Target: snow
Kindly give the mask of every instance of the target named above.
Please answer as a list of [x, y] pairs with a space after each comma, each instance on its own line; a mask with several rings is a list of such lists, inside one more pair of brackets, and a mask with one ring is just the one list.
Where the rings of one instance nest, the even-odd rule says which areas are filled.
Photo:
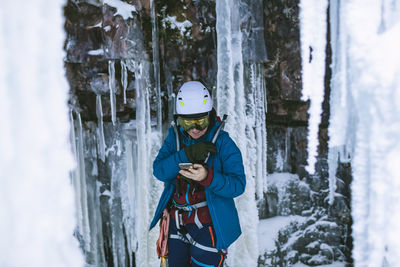
[[[299, 176], [297, 174], [285, 173], [273, 173], [267, 175], [268, 185], [274, 185], [277, 187], [278, 191], [278, 197], [281, 201], [284, 197], [285, 191], [285, 186], [287, 185], [289, 181], [294, 180], [299, 180]], [[308, 186], [302, 181], [300, 181], [299, 186]]]
[[[322, 265], [318, 265], [318, 267], [345, 267], [346, 265], [345, 263], [341, 262], [333, 262], [332, 264]], [[307, 267], [310, 265], [306, 265], [300, 262], [297, 263], [291, 266], [294, 267]]]
[[295, 215], [289, 216], [278, 216], [266, 219], [260, 220], [258, 226], [258, 237], [259, 255], [263, 255], [264, 253], [272, 250], [276, 248], [275, 243], [276, 238], [277, 240], [279, 230], [280, 230], [289, 225], [293, 221], [301, 222], [305, 221], [306, 217]]
[[[6, 0], [1, 2], [0, 15], [0, 153], [0, 179], [2, 184], [0, 190], [0, 266], [49, 266], [83, 266], [83, 258], [73, 233], [76, 223], [73, 189], [70, 182], [69, 173], [76, 163], [73, 159], [69, 142], [69, 128], [67, 100], [69, 94], [63, 66], [65, 32], [63, 28], [63, 9], [64, 1], [46, 0], [31, 1]], [[30, 12], [21, 12], [21, 6]]]
[[115, 15], [121, 15], [125, 21], [126, 20], [129, 18], [133, 18], [132, 12], [137, 12], [136, 7], [120, 0], [103, 0], [103, 3], [108, 5], [117, 9], [117, 13], [116, 11]]
[[310, 100], [309, 116], [308, 145], [308, 156], [306, 169], [310, 174], [314, 174], [315, 170], [316, 157], [318, 156], [318, 137], [319, 125], [321, 120], [322, 104], [324, 97], [325, 54], [326, 44], [327, 14], [328, 0], [322, 0], [318, 1], [310, 0], [300, 0], [300, 36], [302, 64], [302, 101]]
[[169, 24], [172, 29], [178, 29], [180, 33], [181, 36], [184, 36], [189, 34], [188, 29], [190, 29], [192, 27], [192, 23], [188, 20], [182, 21], [183, 22], [177, 21], [177, 16], [168, 16], [164, 18], [163, 21], [164, 24], [169, 23]]
[[274, 184], [279, 188], [283, 188], [286, 183], [291, 180], [296, 179], [298, 180], [299, 178], [297, 174], [287, 173], [271, 173], [273, 174], [268, 174], [268, 183], [270, 184]]

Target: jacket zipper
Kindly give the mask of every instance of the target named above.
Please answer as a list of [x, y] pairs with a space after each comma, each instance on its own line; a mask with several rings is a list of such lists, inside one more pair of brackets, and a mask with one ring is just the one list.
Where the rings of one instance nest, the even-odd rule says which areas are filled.
[[[209, 204], [213, 202], [211, 200], [211, 202], [209, 201], [210, 197], [207, 197], [209, 194], [206, 189], [206, 199], [207, 203], [209, 203], [208, 206], [212, 219], [213, 224], [215, 232], [216, 232], [217, 239], [217, 243], [222, 243], [222, 248], [225, 249], [226, 249], [224, 245], [225, 245], [225, 242], [221, 233], [219, 224], [212, 205]], [[212, 197], [210, 198], [212, 199]]]

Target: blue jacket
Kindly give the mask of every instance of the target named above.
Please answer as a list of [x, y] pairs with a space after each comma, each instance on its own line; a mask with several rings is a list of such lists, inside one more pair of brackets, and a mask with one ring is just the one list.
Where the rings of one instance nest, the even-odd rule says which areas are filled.
[[[246, 181], [241, 153], [239, 149], [234, 142], [225, 131], [221, 130], [216, 141], [217, 154], [210, 157], [207, 163], [213, 170], [213, 178], [211, 184], [205, 188], [205, 194], [216, 235], [217, 242], [216, 249], [226, 249], [241, 235], [241, 230], [237, 212], [233, 198], [237, 197], [243, 193], [245, 189]], [[170, 128], [167, 137], [162, 146], [153, 164], [153, 173], [155, 177], [164, 183], [164, 189], [160, 199], [153, 219], [150, 226], [150, 230], [154, 227], [160, 218], [163, 211], [174, 193], [176, 178], [180, 169], [178, 164], [184, 162], [189, 162], [184, 150], [177, 151], [176, 140], [173, 128]], [[217, 121], [212, 129], [199, 139], [195, 140], [188, 138], [180, 127], [181, 144], [188, 146], [198, 142], [210, 142], [215, 132], [219, 125]]]

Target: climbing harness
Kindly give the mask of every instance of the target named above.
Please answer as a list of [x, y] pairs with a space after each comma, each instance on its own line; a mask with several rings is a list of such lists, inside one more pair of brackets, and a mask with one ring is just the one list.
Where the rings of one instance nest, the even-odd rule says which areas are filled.
[[171, 234], [170, 237], [171, 239], [175, 239], [179, 240], [196, 247], [202, 250], [210, 252], [223, 254], [225, 258], [227, 251], [223, 249], [221, 250], [219, 250], [213, 247], [203, 246], [205, 245], [200, 244], [194, 240], [192, 236], [189, 234], [184, 226], [180, 226], [182, 227], [178, 228], [177, 234]]
[[198, 217], [197, 211], [199, 208], [207, 206], [207, 202], [205, 201], [198, 203], [194, 204], [182, 205], [177, 204], [174, 200], [173, 202], [173, 206], [174, 205], [176, 209], [175, 212], [175, 219], [177, 228], [180, 229], [180, 225], [183, 225], [182, 220], [182, 213], [181, 215], [180, 211], [187, 211], [192, 212], [194, 209], [195, 211], [195, 215], [194, 220], [196, 225], [200, 230], [203, 226]]

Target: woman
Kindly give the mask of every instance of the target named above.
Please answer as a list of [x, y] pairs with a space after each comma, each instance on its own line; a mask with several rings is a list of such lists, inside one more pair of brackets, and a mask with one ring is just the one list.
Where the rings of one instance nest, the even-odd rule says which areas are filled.
[[[226, 131], [220, 130], [221, 121], [213, 108], [213, 102], [207, 89], [202, 83], [195, 81], [183, 83], [177, 95], [175, 121], [179, 124], [169, 129], [168, 135], [161, 148], [153, 164], [153, 173], [156, 178], [164, 182], [165, 186], [153, 219], [150, 229], [154, 227], [160, 218], [165, 208], [169, 210], [171, 218], [169, 229], [168, 248], [169, 252], [168, 259], [169, 266], [174, 267], [199, 266], [222, 266], [229, 246], [240, 236], [241, 232], [237, 211], [233, 199], [244, 192], [246, 182], [241, 152]], [[194, 163], [187, 169], [181, 169], [179, 163]], [[216, 135], [215, 143], [211, 142]]]

